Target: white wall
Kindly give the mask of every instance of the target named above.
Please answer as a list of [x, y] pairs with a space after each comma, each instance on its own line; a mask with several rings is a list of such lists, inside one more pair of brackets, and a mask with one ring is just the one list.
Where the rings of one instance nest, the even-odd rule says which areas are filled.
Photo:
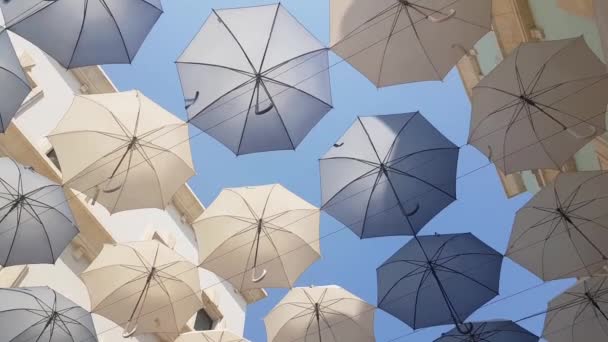
[[[43, 94], [30, 101], [16, 119], [16, 124], [41, 153], [46, 153], [49, 146], [46, 136], [56, 125], [72, 102], [73, 94], [79, 92], [80, 84], [76, 78], [39, 50], [19, 37], [11, 35], [19, 57], [24, 52], [28, 53], [35, 63], [32, 73], [35, 82], [41, 87]], [[120, 213], [110, 216], [102, 206], [91, 206], [91, 210], [118, 243], [141, 240], [152, 235], [152, 231], [158, 231], [163, 239], [175, 241], [175, 251], [194, 264], [198, 263], [197, 245], [192, 227], [182, 222], [179, 211], [171, 205], [166, 212], [155, 209], [138, 210]], [[86, 288], [77, 276], [88, 265], [84, 259], [78, 260], [73, 257], [71, 246], [63, 254], [55, 265], [32, 265], [20, 286], [39, 286], [48, 285], [89, 310], [90, 305]], [[244, 329], [246, 303], [240, 294], [236, 293], [227, 282], [222, 282], [213, 273], [200, 269], [201, 286], [220, 309], [224, 318], [218, 323], [217, 328], [229, 329], [238, 334], [242, 334]], [[101, 335], [101, 342], [128, 341], [122, 338], [120, 328], [110, 329], [116, 325], [101, 317], [94, 315], [97, 332], [109, 330]], [[155, 336], [145, 336], [128, 340], [143, 342], [157, 342]]]

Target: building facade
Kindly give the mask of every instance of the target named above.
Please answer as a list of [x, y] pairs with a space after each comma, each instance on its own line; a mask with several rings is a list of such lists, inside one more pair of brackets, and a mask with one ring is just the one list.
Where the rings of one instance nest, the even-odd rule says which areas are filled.
[[[606, 61], [608, 54], [608, 0], [493, 0], [493, 31], [477, 43], [474, 49], [459, 62], [458, 69], [469, 96], [474, 86], [521, 43], [538, 41], [563, 39], [583, 36], [590, 47], [602, 61]], [[534, 193], [554, 179], [560, 171], [554, 170], [532, 170], [506, 175], [498, 171], [507, 196], [511, 197], [527, 191]], [[582, 149], [563, 167], [563, 171], [608, 169], [608, 134], [597, 138]]]
[[[55, 265], [32, 265], [8, 267], [0, 270], [0, 287], [49, 286], [86, 309], [91, 309], [86, 288], [78, 276], [100, 252], [104, 244], [110, 244], [155, 239], [163, 243], [194, 264], [198, 263], [198, 253], [192, 222], [203, 213], [204, 207], [186, 184], [175, 195], [168, 210], [146, 209], [123, 212], [111, 215], [100, 205], [92, 205], [84, 196], [69, 189], [64, 189], [80, 233], [63, 253]], [[87, 67], [68, 71], [31, 44], [14, 35], [10, 36], [33, 89], [5, 134], [0, 136], [0, 154], [10, 157], [57, 182], [61, 183], [61, 171], [52, 147], [46, 137], [57, 124], [70, 105], [75, 94], [90, 94], [116, 92], [116, 88], [99, 67]], [[266, 296], [265, 290], [257, 290], [241, 293], [209, 271], [199, 269], [204, 307], [198, 314], [192, 317], [184, 331], [219, 329], [227, 329], [239, 335], [243, 334], [247, 304], [260, 300]], [[122, 329], [103, 317], [94, 315], [94, 320], [99, 340], [103, 342], [127, 341], [121, 337]], [[132, 341], [149, 342], [161, 342], [163, 337], [156, 335], [144, 335], [127, 339]]]

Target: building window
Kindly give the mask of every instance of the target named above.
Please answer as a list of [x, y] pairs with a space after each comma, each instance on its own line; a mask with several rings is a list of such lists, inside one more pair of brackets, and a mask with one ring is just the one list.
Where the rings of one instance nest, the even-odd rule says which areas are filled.
[[61, 169], [58, 158], [54, 149], [52, 147], [46, 154], [46, 155], [51, 161], [56, 168], [61, 171]]
[[200, 331], [213, 330], [215, 322], [214, 321], [206, 311], [205, 309], [201, 309], [197, 313], [194, 325], [194, 330], [196, 331]]

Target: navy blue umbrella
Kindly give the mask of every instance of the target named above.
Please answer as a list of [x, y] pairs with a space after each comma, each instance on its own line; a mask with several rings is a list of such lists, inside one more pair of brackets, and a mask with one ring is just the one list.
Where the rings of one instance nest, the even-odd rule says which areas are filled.
[[320, 162], [323, 210], [348, 227], [361, 238], [400, 235], [414, 235], [423, 228], [425, 224], [456, 199], [456, 177], [459, 148], [446, 138], [419, 113], [399, 114], [358, 118], [348, 131], [325, 155]]
[[538, 342], [540, 338], [512, 321], [496, 320], [498, 321], [477, 322], [471, 323], [472, 329], [468, 334], [464, 334], [456, 328], [444, 334], [439, 338], [434, 341], [437, 342]]
[[377, 269], [378, 283], [378, 307], [404, 322], [414, 329], [455, 323], [461, 332], [470, 333], [474, 327], [463, 323], [473, 312], [499, 294], [499, 281], [503, 256], [468, 232], [467, 234], [443, 235], [415, 237]]

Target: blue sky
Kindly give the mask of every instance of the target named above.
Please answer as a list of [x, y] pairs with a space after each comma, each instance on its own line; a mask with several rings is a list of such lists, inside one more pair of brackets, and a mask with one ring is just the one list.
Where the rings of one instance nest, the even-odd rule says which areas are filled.
[[[399, 86], [378, 90], [346, 63], [341, 63], [331, 69], [334, 108], [313, 130], [296, 151], [266, 153], [236, 157], [227, 149], [208, 136], [195, 129], [190, 132], [198, 135], [191, 142], [198, 175], [190, 180], [190, 185], [205, 205], [209, 205], [222, 188], [273, 183], [280, 183], [312, 203], [319, 205], [320, 195], [318, 160], [344, 132], [358, 115], [392, 114], [419, 111], [457, 145], [463, 145], [467, 139], [470, 113], [470, 105], [456, 71], [452, 71], [444, 82], [426, 82]], [[174, 62], [196, 33], [212, 8], [249, 6], [273, 2], [250, 0], [179, 0], [164, 2], [165, 12], [141, 50], [133, 65], [107, 66], [106, 70], [120, 90], [139, 89], [146, 95], [184, 119], [183, 98]], [[500, 252], [505, 252], [515, 211], [530, 197], [523, 195], [511, 200], [506, 199], [494, 167], [490, 166], [458, 180], [458, 200], [440, 214], [423, 230], [421, 234], [471, 232]], [[372, 303], [376, 303], [376, 268], [409, 239], [405, 237], [397, 237], [361, 240], [346, 229], [321, 240], [323, 257], [299, 279], [298, 286], [337, 284]], [[547, 302], [573, 281], [562, 281], [547, 284], [483, 308], [472, 316], [472, 320], [517, 319], [545, 310]], [[282, 4], [323, 42], [327, 43], [329, 34], [329, 0], [285, 0]], [[379, 310], [375, 320], [377, 342], [400, 341], [431, 341], [451, 327], [427, 329], [406, 337], [398, 338], [411, 332], [411, 328]], [[266, 341], [263, 318], [284, 295], [287, 290], [269, 290], [269, 298], [248, 307], [245, 336], [253, 341]], [[540, 280], [506, 258], [502, 274], [500, 299], [541, 283]], [[471, 147], [465, 146], [461, 151], [458, 174], [462, 175], [488, 163], [487, 159]], [[322, 215], [321, 236], [342, 229], [341, 224], [326, 215]], [[542, 332], [543, 317], [521, 322], [538, 335]], [[332, 62], [340, 61], [332, 55]]]

